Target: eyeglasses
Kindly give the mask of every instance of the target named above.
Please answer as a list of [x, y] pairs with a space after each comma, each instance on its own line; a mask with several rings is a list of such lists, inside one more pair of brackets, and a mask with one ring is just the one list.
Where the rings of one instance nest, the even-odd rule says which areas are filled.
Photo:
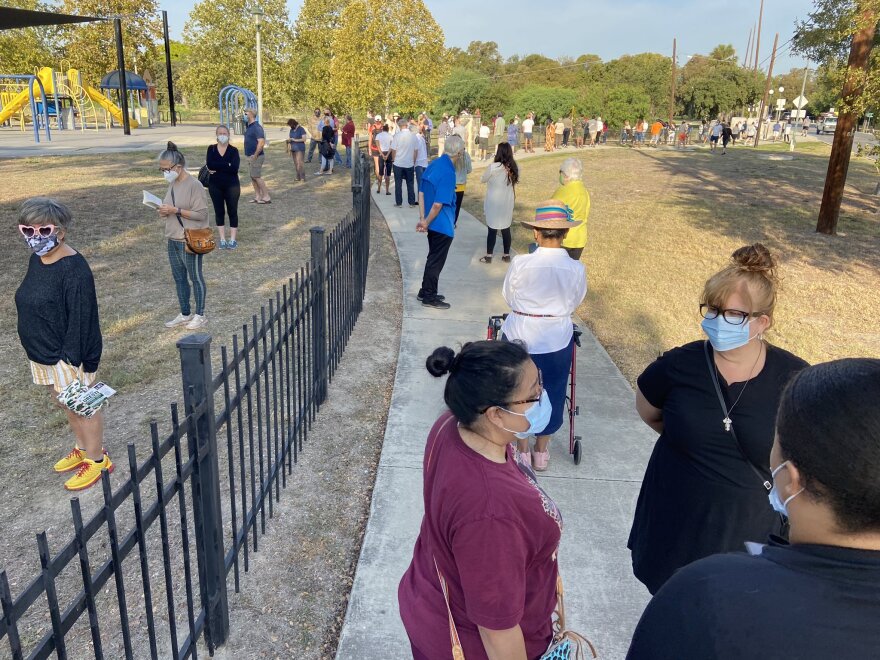
[[173, 166], [169, 168], [164, 168], [160, 167], [160, 171], [163, 173], [173, 171], [176, 166]]
[[733, 309], [721, 309], [704, 303], [700, 305], [700, 312], [703, 318], [711, 320], [717, 318], [719, 314], [723, 316], [724, 320], [730, 324], [735, 325], [742, 325], [751, 317], [758, 317], [763, 315], [763, 312], [749, 312]]
[[540, 389], [540, 393], [537, 398], [533, 398], [496, 404], [493, 406], [489, 406], [480, 413], [484, 414], [492, 407], [498, 407], [505, 408], [511, 406], [520, 404], [535, 403], [540, 401], [544, 391], [542, 374], [539, 368], [538, 373], [538, 382]]
[[56, 225], [50, 224], [39, 226], [25, 225], [19, 224], [18, 227], [22, 235], [26, 238], [32, 238], [39, 233], [39, 237], [47, 238], [53, 235], [57, 229]]

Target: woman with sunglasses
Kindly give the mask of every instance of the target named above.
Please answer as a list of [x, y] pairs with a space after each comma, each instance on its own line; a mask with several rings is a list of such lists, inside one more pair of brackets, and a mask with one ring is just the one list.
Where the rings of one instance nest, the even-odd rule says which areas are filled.
[[[203, 229], [209, 227], [208, 210], [204, 188], [198, 180], [187, 172], [185, 158], [173, 142], [167, 142], [167, 148], [159, 156], [159, 168], [169, 187], [157, 214], [165, 220], [165, 233], [168, 255], [176, 290], [180, 312], [175, 318], [165, 323], [165, 327], [172, 328], [183, 325], [191, 331], [206, 326], [205, 303], [207, 289], [202, 270], [203, 255], [190, 253], [186, 249], [184, 229]], [[191, 288], [195, 304], [195, 315], [191, 306]]]
[[533, 253], [514, 257], [505, 277], [502, 293], [511, 310], [501, 328], [505, 340], [522, 342], [543, 375], [544, 385], [553, 408], [553, 414], [544, 427], [537, 429], [534, 450], [530, 452], [529, 435], [519, 439], [518, 448], [524, 460], [538, 471], [547, 470], [549, 462], [549, 445], [552, 435], [562, 426], [566, 392], [572, 363], [574, 338], [572, 316], [586, 296], [587, 288], [585, 267], [581, 262], [571, 259], [562, 244], [570, 230], [580, 226], [583, 222], [573, 219], [571, 209], [563, 202], [551, 198], [537, 207], [534, 221], [520, 223], [532, 229], [538, 247]]
[[782, 533], [781, 520], [768, 503], [767, 494], [772, 478], [767, 461], [774, 436], [774, 422], [782, 391], [791, 378], [808, 365], [804, 360], [767, 342], [763, 336], [772, 326], [779, 282], [776, 260], [760, 242], [735, 250], [728, 265], [705, 282], [701, 303], [702, 328], [709, 340], [693, 342], [666, 352], [644, 371], [638, 380], [636, 408], [643, 421], [660, 434], [645, 473], [628, 542], [635, 576], [654, 594], [678, 568], [710, 554], [743, 550], [745, 541], [764, 541], [770, 534]]
[[[18, 229], [32, 254], [25, 277], [15, 295], [18, 318], [18, 333], [30, 363], [30, 370], [35, 384], [49, 387], [56, 397], [76, 381], [85, 386], [94, 384], [102, 352], [102, 341], [94, 279], [89, 266], [84, 257], [66, 243], [67, 232], [73, 221], [69, 208], [53, 199], [36, 196], [26, 201], [19, 210]], [[65, 482], [66, 489], [75, 491], [87, 488], [99, 480], [103, 469], [113, 472], [113, 465], [103, 448], [103, 417], [100, 410], [88, 418], [65, 407], [69, 425], [75, 437], [75, 447], [53, 467], [57, 473], [77, 472]]]
[[511, 448], [514, 440], [544, 428], [552, 411], [536, 365], [520, 344], [496, 341], [466, 343], [457, 355], [449, 348], [437, 348], [426, 361], [427, 371], [437, 378], [448, 374], [443, 397], [449, 410], [440, 415], [429, 435], [424, 456], [424, 515], [410, 565], [399, 585], [398, 594], [400, 613], [416, 660], [450, 658], [453, 645], [450, 629], [454, 627], [467, 660], [494, 658], [540, 658], [552, 640], [551, 619], [556, 603], [557, 557], [563, 522], [555, 502], [539, 487], [534, 473]]

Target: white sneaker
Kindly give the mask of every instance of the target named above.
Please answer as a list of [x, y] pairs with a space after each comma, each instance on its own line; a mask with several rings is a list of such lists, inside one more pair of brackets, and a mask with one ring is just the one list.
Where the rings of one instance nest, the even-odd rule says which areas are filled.
[[166, 328], [171, 328], [176, 327], [183, 324], [189, 323], [193, 319], [193, 315], [188, 315], [178, 314], [175, 318], [169, 321], [164, 324]]
[[187, 323], [186, 328], [192, 330], [200, 328], [207, 324], [207, 318], [202, 315], [195, 314], [189, 322]]

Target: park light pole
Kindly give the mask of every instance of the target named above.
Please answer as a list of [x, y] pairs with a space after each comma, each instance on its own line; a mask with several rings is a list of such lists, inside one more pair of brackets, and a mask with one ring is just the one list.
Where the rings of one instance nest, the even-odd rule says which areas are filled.
[[784, 87], [780, 86], [778, 89], [780, 97], [777, 100], [777, 116], [776, 120], [778, 121], [780, 120], [783, 103], [780, 101], [784, 101], [782, 95], [784, 91]]
[[257, 73], [258, 119], [263, 124], [263, 104], [262, 81], [261, 35], [262, 18], [264, 13], [259, 5], [256, 5], [252, 12], [255, 20], [256, 32]]

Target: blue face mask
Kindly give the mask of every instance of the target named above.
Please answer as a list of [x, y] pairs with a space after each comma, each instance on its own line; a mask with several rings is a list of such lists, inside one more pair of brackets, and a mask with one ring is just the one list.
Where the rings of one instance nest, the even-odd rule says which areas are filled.
[[[801, 493], [805, 490], [802, 488], [796, 493], [787, 498], [786, 500], [782, 501], [774, 481], [773, 485], [768, 495], [771, 506], [776, 512], [788, 518], [787, 504]], [[772, 471], [771, 476], [772, 478], [790, 461], [785, 461]]]
[[552, 405], [546, 390], [542, 390], [540, 401], [534, 403], [525, 413], [518, 413], [502, 408], [501, 409], [511, 414], [525, 417], [529, 422], [529, 426], [527, 430], [520, 432], [513, 431], [503, 426], [504, 430], [513, 433], [519, 439], [525, 439], [542, 431], [546, 428], [550, 420], [552, 413]]
[[732, 324], [725, 320], [721, 313], [717, 317], [710, 319], [704, 318], [701, 325], [713, 348], [719, 352], [729, 351], [743, 346], [750, 341], [750, 320], [740, 325]]

